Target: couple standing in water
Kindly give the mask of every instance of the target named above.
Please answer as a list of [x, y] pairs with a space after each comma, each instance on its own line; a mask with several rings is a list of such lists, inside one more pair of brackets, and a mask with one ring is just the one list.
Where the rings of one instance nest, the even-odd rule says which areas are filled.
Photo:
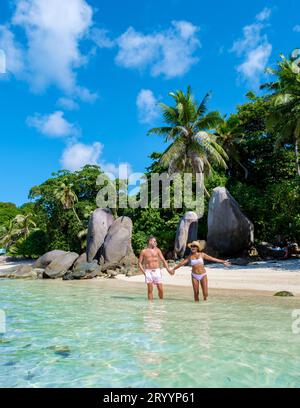
[[204, 300], [207, 300], [208, 294], [208, 284], [207, 273], [204, 266], [204, 261], [207, 261], [221, 263], [227, 267], [231, 264], [227, 261], [212, 257], [202, 252], [204, 248], [199, 242], [195, 241], [188, 245], [191, 250], [191, 254], [171, 270], [161, 251], [157, 246], [157, 242], [155, 237], [151, 236], [148, 241], [148, 247], [141, 252], [139, 259], [139, 267], [145, 276], [145, 280], [148, 290], [148, 299], [153, 301], [153, 288], [155, 284], [157, 286], [159, 298], [163, 300], [163, 290], [162, 275], [160, 267], [161, 261], [170, 275], [175, 275], [175, 270], [189, 263], [192, 265], [192, 281], [194, 293], [194, 299], [197, 303], [199, 300], [199, 294], [200, 284], [202, 291]]

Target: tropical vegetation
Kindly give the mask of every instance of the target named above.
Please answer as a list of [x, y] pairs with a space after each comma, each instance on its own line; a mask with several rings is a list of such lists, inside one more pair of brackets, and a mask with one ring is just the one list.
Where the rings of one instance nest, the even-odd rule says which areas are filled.
[[[190, 172], [194, 174], [199, 173], [206, 192], [204, 215], [199, 224], [199, 236], [205, 238], [208, 197], [216, 186], [226, 186], [255, 226], [256, 241], [272, 241], [278, 233], [300, 242], [300, 175], [299, 152], [300, 130], [300, 68], [294, 59], [282, 57], [276, 68], [268, 71], [275, 81], [262, 85], [262, 96], [257, 96], [252, 92], [248, 92], [246, 102], [238, 106], [235, 112], [227, 116], [208, 111], [209, 94], [198, 103], [190, 87], [185, 91], [170, 92], [171, 104], [161, 103], [163, 125], [149, 130], [150, 137], [163, 136], [166, 143], [166, 149], [162, 152], [155, 152], [150, 155], [151, 163], [146, 172], [148, 178], [154, 173]], [[95, 181], [102, 171], [100, 167], [88, 165], [75, 172], [60, 171], [40, 185], [33, 187], [29, 193], [30, 202], [18, 207], [11, 203], [0, 203], [0, 247], [6, 248], [10, 253], [30, 257], [36, 257], [48, 250], [57, 248], [79, 252], [84, 251], [88, 222], [91, 213], [96, 207], [96, 198], [99, 187]], [[148, 235], [156, 235], [163, 250], [167, 253], [173, 246], [178, 221], [187, 208], [178, 209], [172, 208], [116, 208], [115, 215], [129, 215], [134, 222], [133, 247], [137, 252], [144, 246]]]

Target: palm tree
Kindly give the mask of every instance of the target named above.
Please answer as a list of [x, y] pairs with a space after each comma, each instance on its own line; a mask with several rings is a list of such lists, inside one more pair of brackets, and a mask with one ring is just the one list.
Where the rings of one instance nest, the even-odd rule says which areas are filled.
[[30, 213], [26, 215], [20, 214], [10, 221], [8, 228], [7, 227], [0, 239], [1, 243], [6, 249], [13, 245], [16, 240], [22, 239], [26, 240], [31, 232], [37, 229], [35, 223], [32, 219], [32, 214]]
[[175, 102], [175, 106], [169, 106], [163, 103], [159, 104], [163, 112], [164, 121], [167, 126], [151, 129], [148, 134], [156, 134], [164, 136], [166, 142], [172, 142], [161, 156], [160, 163], [163, 167], [168, 168], [169, 174], [182, 171], [195, 173], [200, 175], [200, 182], [208, 195], [204, 185], [204, 175], [210, 175], [212, 164], [216, 164], [224, 168], [228, 168], [225, 161], [228, 157], [225, 151], [216, 141], [217, 137], [209, 131], [213, 129], [220, 123], [221, 118], [218, 112], [211, 112], [207, 113], [207, 101], [210, 95], [207, 93], [199, 105], [194, 99], [191, 92], [191, 87], [188, 87], [186, 94], [181, 90], [169, 93]]
[[277, 81], [265, 84], [261, 87], [269, 89], [272, 93], [265, 98], [271, 101], [270, 112], [267, 122], [267, 126], [270, 131], [274, 132], [277, 138], [276, 147], [277, 147], [283, 144], [290, 144], [294, 146], [295, 154], [295, 161], [297, 173], [300, 177], [299, 147], [300, 139], [300, 68], [293, 59], [287, 59], [285, 56], [281, 55], [281, 60], [278, 64], [278, 69], [268, 69], [268, 72], [278, 77]]
[[62, 181], [54, 191], [54, 195], [56, 199], [60, 202], [65, 210], [72, 209], [76, 218], [81, 225], [82, 223], [76, 211], [75, 207], [75, 203], [79, 202], [76, 193], [72, 190], [73, 184], [67, 185], [63, 182]]
[[243, 133], [241, 132], [240, 121], [237, 116], [231, 115], [227, 121], [225, 116], [216, 127], [216, 135], [221, 139], [223, 147], [227, 155], [235, 161], [243, 170], [245, 174], [245, 179], [249, 178], [248, 177], [248, 170], [240, 160], [239, 147], [243, 137]]

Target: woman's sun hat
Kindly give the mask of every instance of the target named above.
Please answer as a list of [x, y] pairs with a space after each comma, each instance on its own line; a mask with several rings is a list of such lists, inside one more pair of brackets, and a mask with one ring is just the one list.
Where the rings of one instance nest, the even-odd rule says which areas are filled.
[[206, 246], [206, 242], [205, 240], [201, 240], [199, 241], [194, 241], [188, 244], [189, 249], [190, 248], [194, 246], [196, 246], [199, 250], [200, 251], [204, 250]]

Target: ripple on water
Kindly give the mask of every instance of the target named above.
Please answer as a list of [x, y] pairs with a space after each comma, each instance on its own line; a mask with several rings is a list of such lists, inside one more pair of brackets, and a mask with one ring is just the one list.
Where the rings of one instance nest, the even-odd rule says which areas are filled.
[[167, 293], [168, 298], [163, 302], [148, 303], [145, 299], [144, 288], [122, 285], [116, 289], [116, 283], [89, 283], [64, 284], [52, 282], [1, 281], [0, 292], [0, 308], [7, 312], [7, 333], [0, 337], [1, 358], [0, 387], [258, 387], [299, 387], [299, 335], [293, 335], [291, 329], [291, 312], [296, 306], [296, 300], [267, 298], [214, 296], [206, 303], [194, 304], [185, 290], [168, 288]]

